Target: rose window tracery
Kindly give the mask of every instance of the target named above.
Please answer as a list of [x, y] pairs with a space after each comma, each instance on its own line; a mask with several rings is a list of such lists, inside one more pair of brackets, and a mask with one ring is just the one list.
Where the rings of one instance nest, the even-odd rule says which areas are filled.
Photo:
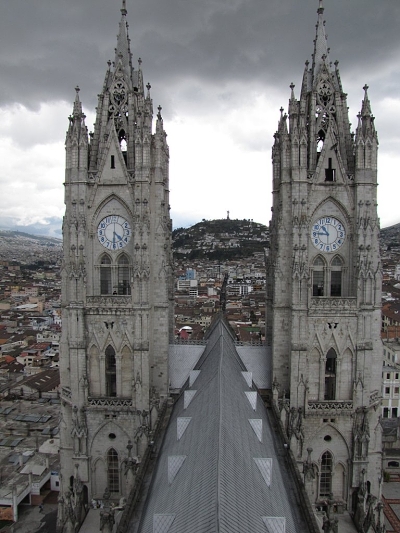
[[120, 142], [127, 139], [126, 138], [128, 110], [127, 99], [127, 88], [125, 82], [118, 78], [113, 84], [110, 91], [111, 99], [110, 97], [111, 102], [108, 108], [109, 118], [113, 118], [115, 126]]

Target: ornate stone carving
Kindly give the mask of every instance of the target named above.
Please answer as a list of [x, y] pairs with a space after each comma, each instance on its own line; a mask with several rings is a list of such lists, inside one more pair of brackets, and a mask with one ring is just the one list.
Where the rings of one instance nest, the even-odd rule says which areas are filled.
[[111, 398], [95, 398], [91, 397], [93, 398], [88, 398], [88, 404], [92, 407], [133, 407], [133, 399]]
[[357, 307], [357, 302], [356, 298], [337, 298], [321, 297], [316, 298], [311, 298], [310, 306], [312, 310], [316, 310], [318, 311], [323, 310], [339, 312], [343, 310], [345, 311], [352, 310], [356, 311]]
[[132, 301], [131, 296], [118, 296], [112, 295], [114, 296], [87, 296], [87, 306], [108, 307], [124, 307], [128, 306]]
[[308, 401], [308, 409], [314, 411], [347, 411], [351, 413], [353, 409], [353, 401]]

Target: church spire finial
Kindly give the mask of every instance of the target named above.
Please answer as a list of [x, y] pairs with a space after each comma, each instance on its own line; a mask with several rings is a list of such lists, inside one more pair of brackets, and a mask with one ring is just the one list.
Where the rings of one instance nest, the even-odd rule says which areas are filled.
[[363, 88], [364, 92], [364, 98], [362, 104], [362, 108], [361, 113], [362, 117], [371, 117], [372, 113], [371, 110], [371, 106], [368, 94], [368, 91], [369, 87], [366, 83]]
[[75, 98], [73, 109], [73, 116], [78, 116], [82, 115], [82, 105], [80, 101], [79, 94], [80, 90], [79, 86], [76, 86], [75, 89], [76, 93]]
[[126, 2], [126, 0], [122, 0], [122, 6], [121, 11], [122, 15], [127, 15]]

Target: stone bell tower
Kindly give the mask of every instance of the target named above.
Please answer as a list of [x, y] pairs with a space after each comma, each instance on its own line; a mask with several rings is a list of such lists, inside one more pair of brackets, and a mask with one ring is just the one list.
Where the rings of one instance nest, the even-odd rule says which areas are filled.
[[365, 509], [375, 501], [369, 495], [379, 496], [381, 475], [381, 435], [378, 421], [382, 359], [380, 334], [381, 310], [381, 270], [379, 250], [379, 220], [377, 214], [377, 160], [378, 140], [366, 85], [355, 134], [351, 132], [346, 96], [343, 90], [337, 61], [331, 65], [323, 18], [324, 8], [321, 0], [311, 65], [307, 60], [298, 99], [292, 83], [287, 116], [282, 109], [273, 149], [273, 211], [270, 225], [271, 245], [268, 258], [267, 307], [267, 339], [272, 348], [273, 368], [273, 396], [293, 452], [297, 460], [312, 502], [317, 504], [331, 499], [357, 514], [358, 501], [362, 501]]
[[103, 86], [99, 95], [94, 133], [87, 133], [78, 87], [66, 137], [65, 214], [63, 225], [64, 255], [62, 274], [61, 411], [61, 486], [58, 528], [62, 532], [76, 531], [92, 498], [102, 499], [107, 489], [108, 499], [116, 501], [128, 494], [132, 480], [128, 466], [140, 459], [151, 437], [157, 413], [168, 393], [168, 345], [172, 334], [173, 296], [171, 249], [171, 222], [169, 214], [169, 152], [159, 106], [153, 132], [153, 106], [148, 83], [145, 88], [140, 58], [137, 69], [133, 67], [124, 0], [114, 61], [109, 61]]

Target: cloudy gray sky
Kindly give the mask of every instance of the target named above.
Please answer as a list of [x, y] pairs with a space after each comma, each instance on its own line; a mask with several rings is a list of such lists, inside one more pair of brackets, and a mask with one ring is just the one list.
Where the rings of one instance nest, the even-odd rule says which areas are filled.
[[[287, 109], [290, 82], [295, 83], [298, 97], [305, 61], [311, 59], [317, 16], [318, 0], [127, 0], [132, 53], [135, 59], [142, 57], [145, 81], [151, 83], [154, 106], [161, 105], [171, 153], [170, 179], [172, 214], [175, 227], [190, 225], [202, 219], [225, 218], [229, 209], [231, 218], [251, 218], [266, 225], [270, 218], [271, 192], [271, 148], [281, 106]], [[59, 234], [63, 212], [64, 138], [75, 92], [74, 87], [78, 84], [89, 128], [93, 122], [97, 96], [101, 89], [108, 61], [113, 58], [122, 0], [2, 0], [0, 12], [0, 227], [20, 226], [38, 231], [43, 224], [48, 233]], [[355, 125], [363, 94], [362, 86], [367, 83], [380, 140], [379, 181], [379, 211], [382, 227], [399, 222], [400, 114], [399, 68], [400, 46], [400, 0], [324, 0], [326, 27], [331, 61], [338, 59], [344, 89], [348, 94], [350, 119]]]

